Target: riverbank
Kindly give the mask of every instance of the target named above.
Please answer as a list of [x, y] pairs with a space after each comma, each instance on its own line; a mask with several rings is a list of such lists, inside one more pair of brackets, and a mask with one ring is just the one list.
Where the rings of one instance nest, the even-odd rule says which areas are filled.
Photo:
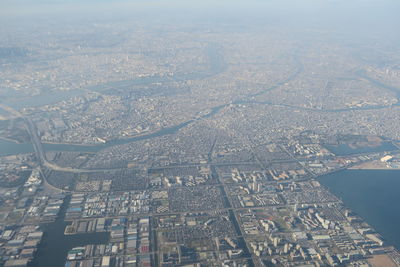
[[12, 139], [2, 136], [0, 136], [0, 140], [3, 140], [8, 142], [12, 142], [18, 144], [25, 144], [16, 140]]

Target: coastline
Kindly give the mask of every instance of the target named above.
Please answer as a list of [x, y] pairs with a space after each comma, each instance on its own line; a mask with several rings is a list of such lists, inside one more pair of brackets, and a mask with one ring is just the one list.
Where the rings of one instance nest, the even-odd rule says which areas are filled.
[[400, 235], [400, 231], [396, 226], [400, 221], [400, 217], [397, 206], [390, 205], [400, 197], [397, 193], [398, 184], [400, 186], [400, 181], [397, 174], [390, 169], [352, 169], [348, 168], [341, 171], [323, 175], [316, 178], [320, 183], [342, 202], [345, 207], [353, 211], [365, 222], [384, 238], [386, 247], [395, 247], [396, 251], [400, 249], [400, 241], [398, 238]]

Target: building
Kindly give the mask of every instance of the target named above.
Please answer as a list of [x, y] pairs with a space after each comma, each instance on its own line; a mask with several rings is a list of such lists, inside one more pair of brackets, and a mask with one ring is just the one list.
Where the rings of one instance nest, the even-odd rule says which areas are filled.
[[379, 160], [382, 162], [386, 162], [384, 163], [391, 161], [393, 158], [393, 156], [387, 155], [383, 157]]
[[26, 267], [28, 265], [29, 261], [29, 259], [19, 259], [15, 260], [8, 260], [4, 265], [4, 267]]

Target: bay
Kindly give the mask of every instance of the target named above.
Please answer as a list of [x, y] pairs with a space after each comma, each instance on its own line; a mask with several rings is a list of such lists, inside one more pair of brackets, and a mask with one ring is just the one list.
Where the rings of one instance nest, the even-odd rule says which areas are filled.
[[396, 170], [345, 170], [321, 176], [318, 180], [334, 194], [342, 200], [346, 206], [358, 214], [371, 226], [384, 237], [388, 244], [400, 249], [400, 213], [400, 171]]

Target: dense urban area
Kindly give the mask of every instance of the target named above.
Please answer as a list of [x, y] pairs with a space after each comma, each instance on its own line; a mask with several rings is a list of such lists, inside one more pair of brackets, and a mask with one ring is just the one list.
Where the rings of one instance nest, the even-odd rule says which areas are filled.
[[331, 32], [306, 29], [306, 36], [262, 24], [238, 27], [225, 24], [217, 25], [152, 23], [139, 18], [103, 23], [81, 23], [57, 25], [38, 20], [35, 31], [28, 32], [20, 27], [0, 28], [0, 140], [9, 146], [22, 147], [19, 153], [0, 147], [0, 266], [100, 267], [145, 266], [360, 266], [400, 266], [400, 252], [391, 243], [317, 180], [320, 176], [349, 168], [400, 169], [400, 48], [384, 42], [347, 41]]

